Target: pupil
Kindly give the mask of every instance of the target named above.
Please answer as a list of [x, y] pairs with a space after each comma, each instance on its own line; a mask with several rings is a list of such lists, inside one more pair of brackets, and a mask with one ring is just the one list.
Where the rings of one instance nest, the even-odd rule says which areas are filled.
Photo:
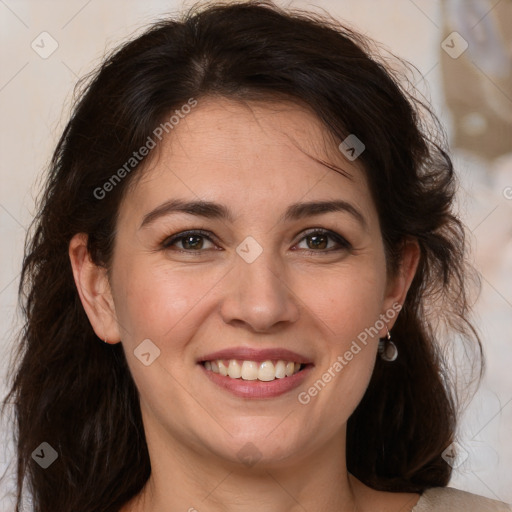
[[[192, 235], [187, 237], [183, 240], [185, 248], [188, 249], [192, 249], [201, 248], [202, 246], [202, 239], [201, 237], [196, 235]], [[196, 242], [191, 242], [191, 240], [196, 240]]]
[[313, 247], [312, 247], [310, 243], [310, 248], [315, 248], [325, 249], [327, 245], [327, 237], [324, 235], [314, 235], [309, 237], [311, 242], [313, 242]]

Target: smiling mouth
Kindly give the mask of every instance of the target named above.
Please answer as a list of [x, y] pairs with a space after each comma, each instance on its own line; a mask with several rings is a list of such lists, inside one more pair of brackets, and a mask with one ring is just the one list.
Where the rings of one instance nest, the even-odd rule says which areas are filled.
[[221, 359], [201, 362], [206, 370], [233, 379], [252, 381], [257, 380], [267, 382], [279, 379], [283, 379], [295, 375], [309, 365], [291, 361], [279, 360], [268, 360], [259, 362], [248, 360], [240, 360], [234, 359], [224, 360]]

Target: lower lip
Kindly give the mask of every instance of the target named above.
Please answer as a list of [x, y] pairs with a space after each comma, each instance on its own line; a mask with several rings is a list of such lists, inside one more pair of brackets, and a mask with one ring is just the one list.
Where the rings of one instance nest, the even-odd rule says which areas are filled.
[[207, 369], [201, 363], [199, 365], [206, 375], [212, 382], [230, 392], [237, 397], [255, 399], [273, 398], [284, 394], [298, 387], [304, 380], [312, 369], [313, 365], [308, 365], [303, 369], [297, 373], [291, 376], [266, 382], [257, 380], [252, 380], [234, 379], [230, 377], [219, 374]]

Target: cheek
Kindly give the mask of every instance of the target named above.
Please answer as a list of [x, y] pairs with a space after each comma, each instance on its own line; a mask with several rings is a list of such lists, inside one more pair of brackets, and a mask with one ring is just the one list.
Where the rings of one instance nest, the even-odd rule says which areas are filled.
[[304, 275], [299, 278], [296, 283], [297, 295], [312, 313], [320, 319], [329, 338], [338, 340], [337, 344], [351, 340], [361, 332], [375, 324], [381, 312], [385, 281], [376, 267], [356, 267], [347, 265], [331, 272], [317, 272], [308, 276]]
[[346, 265], [345, 269], [341, 267], [334, 273], [310, 277], [308, 284], [304, 278], [301, 283], [309, 285], [301, 290], [300, 295], [310, 312], [310, 317], [321, 320], [316, 322], [315, 327], [322, 330], [324, 355], [318, 367], [318, 376], [311, 386], [300, 390], [299, 402], [312, 410], [329, 410], [333, 420], [333, 428], [347, 420], [360, 401], [367, 387], [373, 371], [376, 357], [378, 338], [375, 327], [380, 318], [385, 280], [377, 265], [355, 267]]
[[134, 346], [143, 339], [150, 338], [158, 345], [164, 347], [168, 338], [182, 339], [183, 332], [198, 328], [198, 314], [204, 314], [205, 307], [208, 302], [208, 295], [217, 283], [221, 283], [223, 274], [215, 270], [203, 271], [198, 267], [193, 268], [189, 267], [175, 268], [171, 271], [163, 265], [152, 265], [142, 261], [134, 261], [119, 272], [118, 285], [115, 289], [117, 318], [123, 334], [123, 342]]

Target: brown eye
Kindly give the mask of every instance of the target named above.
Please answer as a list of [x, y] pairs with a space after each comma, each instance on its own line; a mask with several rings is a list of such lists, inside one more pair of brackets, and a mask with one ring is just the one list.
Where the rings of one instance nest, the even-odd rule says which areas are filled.
[[213, 243], [208, 235], [202, 232], [183, 232], [169, 237], [163, 241], [161, 245], [163, 249], [169, 249], [174, 246], [177, 246], [176, 249], [181, 251], [198, 252], [202, 250], [211, 249], [212, 247], [205, 247], [205, 243], [209, 243], [213, 246]]
[[336, 233], [326, 230], [320, 230], [316, 229], [316, 230], [311, 231], [304, 236], [299, 243], [299, 245], [304, 241], [306, 241], [306, 246], [304, 249], [311, 253], [315, 253], [330, 252], [340, 250], [346, 250], [351, 248], [351, 244], [344, 238]]
[[187, 250], [193, 249], [200, 249], [203, 247], [204, 239], [203, 237], [196, 235], [190, 235], [192, 236], [188, 236], [181, 238], [182, 242], [183, 248]]
[[325, 235], [310, 235], [306, 237], [305, 237], [308, 241], [308, 247], [312, 249], [326, 249], [328, 245], [329, 237]]

